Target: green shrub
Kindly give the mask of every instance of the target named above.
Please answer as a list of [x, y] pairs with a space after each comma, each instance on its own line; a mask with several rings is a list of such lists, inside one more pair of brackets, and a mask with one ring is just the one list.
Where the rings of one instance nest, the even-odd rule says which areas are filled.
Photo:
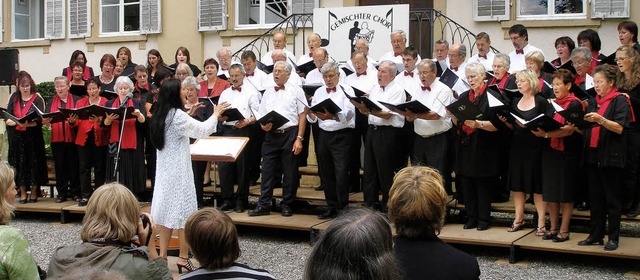
[[40, 93], [44, 100], [48, 100], [56, 94], [55, 89], [54, 82], [50, 81], [48, 82], [43, 82], [36, 85], [36, 89], [38, 93]]

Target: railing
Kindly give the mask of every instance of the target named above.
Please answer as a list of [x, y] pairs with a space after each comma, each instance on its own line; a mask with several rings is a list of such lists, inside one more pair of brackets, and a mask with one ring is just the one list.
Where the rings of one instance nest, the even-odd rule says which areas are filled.
[[[446, 39], [450, 44], [457, 43], [464, 44], [467, 48], [467, 57], [472, 56], [475, 51], [475, 34], [463, 26], [443, 14], [439, 11], [434, 9], [416, 9], [410, 11], [410, 26], [412, 26], [411, 34], [416, 33], [418, 38], [412, 37], [409, 43], [415, 47], [425, 58], [431, 57], [433, 44], [438, 39]], [[278, 24], [234, 53], [234, 58], [239, 61], [241, 53], [247, 50], [252, 50], [259, 59], [273, 48], [271, 39], [274, 33], [279, 32], [283, 32], [292, 38], [293, 53], [297, 54], [297, 49], [302, 47], [302, 53], [305, 53], [307, 34], [312, 33], [313, 21], [313, 14], [295, 14], [288, 17]], [[426, 35], [428, 37], [427, 44], [423, 43]], [[496, 53], [500, 51], [492, 47], [492, 50]], [[297, 36], [298, 32], [302, 32], [302, 36]]]

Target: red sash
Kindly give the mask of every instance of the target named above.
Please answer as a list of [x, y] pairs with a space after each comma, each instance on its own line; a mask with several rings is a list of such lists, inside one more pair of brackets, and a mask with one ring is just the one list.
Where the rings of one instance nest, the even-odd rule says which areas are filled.
[[[78, 128], [77, 135], [75, 141], [76, 145], [85, 146], [88, 134], [93, 128], [94, 138], [94, 142], [96, 146], [105, 146], [107, 143], [109, 130], [90, 120], [77, 120], [77, 124]], [[85, 96], [76, 103], [76, 108], [80, 108], [85, 107], [89, 105], [89, 97]], [[100, 100], [97, 104], [101, 106], [104, 106], [107, 100], [106, 98], [100, 96]]]
[[[556, 97], [555, 102], [559, 105], [565, 110], [573, 100], [581, 103], [584, 111], [584, 104], [576, 97], [571, 92], [569, 95], [561, 99]], [[563, 138], [551, 138], [550, 147], [556, 150], [560, 151], [564, 151], [564, 143]], [[565, 124], [565, 119], [561, 115], [556, 112], [552, 118], [562, 124]]]
[[[137, 118], [126, 119], [125, 122], [124, 129], [121, 146], [122, 149], [137, 149], [137, 141], [136, 124]], [[110, 143], [116, 143], [119, 141], [120, 131], [120, 120], [113, 120], [111, 125], [110, 136]], [[120, 107], [120, 99], [116, 98], [112, 104], [112, 108], [116, 108]], [[133, 107], [133, 100], [129, 99], [127, 103], [127, 107]]]
[[[70, 143], [74, 142], [75, 136], [67, 120], [60, 122], [51, 124], [51, 142], [56, 143], [62, 142], [66, 143]], [[50, 112], [58, 112], [61, 105], [62, 101], [57, 93], [53, 98], [51, 103]], [[65, 109], [70, 109], [75, 108], [74, 100], [72, 95], [68, 93], [67, 96], [67, 101], [65, 105]]]
[[[18, 92], [15, 97], [13, 115], [17, 117], [17, 118], [21, 118], [27, 115], [29, 112], [31, 108], [33, 103], [37, 96], [37, 94], [33, 94], [27, 102], [24, 107], [21, 107], [21, 97], [19, 92]], [[26, 131], [26, 127], [21, 127], [23, 126], [16, 125], [16, 130], [21, 131]]]
[[[477, 95], [473, 89], [470, 90], [468, 95], [469, 101], [470, 101], [476, 105], [478, 104], [479, 100], [479, 99], [484, 93], [486, 89], [487, 85], [485, 82], [482, 86], [481, 90], [479, 91]], [[473, 134], [476, 130], [475, 128], [472, 128], [463, 124], [462, 125], [462, 129], [465, 134], [469, 135]]]
[[[612, 88], [610, 92], [602, 99], [599, 94], [596, 97], [596, 101], [599, 107], [596, 112], [601, 116], [604, 116], [605, 113], [610, 104], [613, 99], [620, 95], [616, 88]], [[592, 148], [597, 148], [599, 143], [599, 137], [601, 126], [594, 126], [591, 131], [590, 141], [589, 146]]]

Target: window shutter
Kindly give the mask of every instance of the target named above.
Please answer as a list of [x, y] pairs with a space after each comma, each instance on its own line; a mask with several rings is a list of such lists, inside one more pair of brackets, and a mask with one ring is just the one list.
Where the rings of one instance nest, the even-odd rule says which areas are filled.
[[510, 19], [510, 11], [509, 0], [473, 0], [473, 19], [476, 21], [501, 21]]
[[68, 13], [69, 25], [69, 38], [84, 38], [90, 36], [90, 0], [69, 0], [68, 5], [69, 9]]
[[[0, 31], [4, 30], [3, 29], [3, 13], [2, 9], [3, 5], [3, 1], [1, 0], [0, 1]], [[0, 32], [0, 43], [2, 43], [3, 35], [4, 32]]]
[[318, 7], [318, 1], [316, 0], [291, 0], [291, 14], [311, 14], [313, 13], [313, 9]]
[[66, 15], [65, 10], [65, 0], [45, 0], [45, 39], [63, 39], [65, 35], [64, 26], [65, 28], [65, 19]]
[[198, 30], [201, 31], [226, 30], [227, 26], [227, 21], [226, 0], [198, 0]]
[[591, 4], [592, 10], [591, 18], [629, 18], [629, 0], [592, 0]]
[[160, 0], [140, 0], [140, 26], [141, 26], [140, 30], [142, 34], [156, 34], [162, 32], [161, 23], [161, 7]]

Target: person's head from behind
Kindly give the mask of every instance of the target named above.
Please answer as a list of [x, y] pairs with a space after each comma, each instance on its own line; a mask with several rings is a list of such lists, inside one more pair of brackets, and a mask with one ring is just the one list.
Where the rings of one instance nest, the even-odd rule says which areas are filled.
[[387, 221], [381, 214], [366, 208], [359, 208], [344, 213], [336, 218], [324, 232], [314, 246], [306, 264], [304, 279], [310, 280], [323, 279], [400, 279], [399, 271], [393, 251], [392, 236], [391, 229]]
[[10, 220], [12, 215], [13, 205], [14, 200], [17, 193], [15, 188], [14, 175], [15, 174], [14, 170], [8, 163], [3, 161], [4, 162], [0, 162], [0, 225], [6, 225]]
[[236, 228], [231, 219], [228, 215], [215, 208], [207, 207], [193, 213], [187, 220], [185, 227], [185, 239], [190, 248], [194, 256], [203, 268], [210, 269], [219, 269], [229, 267], [233, 264], [240, 255], [240, 250]]
[[98, 188], [89, 199], [80, 234], [82, 240], [86, 242], [97, 239], [116, 240], [122, 242], [128, 242], [133, 238], [137, 231], [137, 225], [140, 214], [140, 206], [136, 198], [131, 191], [119, 183], [109, 183]]
[[395, 225], [397, 236], [408, 238], [421, 238], [431, 236], [440, 232], [443, 226], [447, 199], [447, 195], [443, 185], [443, 179], [437, 170], [429, 167], [419, 166], [403, 168], [395, 176], [394, 181], [389, 193], [388, 210], [388, 215], [391, 222]]

